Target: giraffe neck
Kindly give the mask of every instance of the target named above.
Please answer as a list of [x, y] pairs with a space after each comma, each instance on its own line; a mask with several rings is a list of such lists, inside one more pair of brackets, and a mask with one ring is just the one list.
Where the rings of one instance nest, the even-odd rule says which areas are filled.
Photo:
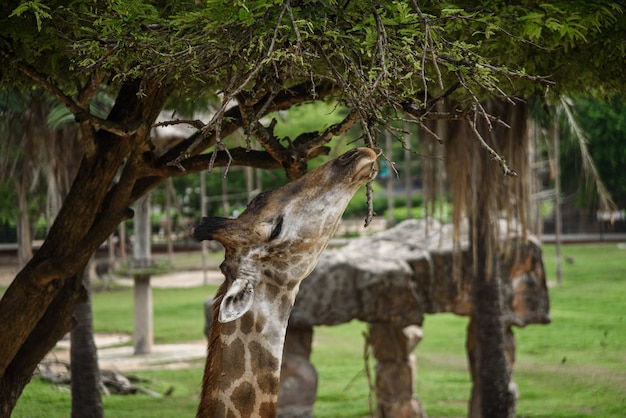
[[221, 418], [226, 417], [275, 417], [276, 413], [282, 356], [287, 325], [298, 287], [285, 292], [277, 286], [264, 284], [257, 287], [254, 304], [247, 313], [240, 318], [228, 323], [219, 323], [217, 314], [223, 293], [223, 288], [219, 290], [214, 302], [213, 318], [203, 382], [203, 387], [197, 417]]

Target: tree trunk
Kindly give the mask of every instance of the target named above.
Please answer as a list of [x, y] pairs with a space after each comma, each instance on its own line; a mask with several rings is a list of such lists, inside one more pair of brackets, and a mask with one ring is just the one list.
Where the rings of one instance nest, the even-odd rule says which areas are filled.
[[96, 346], [94, 341], [92, 308], [90, 294], [90, 267], [85, 267], [82, 281], [87, 293], [85, 302], [77, 305], [74, 312], [74, 318], [77, 326], [71, 331], [71, 339], [70, 360], [71, 368], [72, 418], [99, 418], [104, 416], [103, 407], [100, 392], [100, 378]]
[[[30, 381], [34, 370], [38, 363], [49, 351], [71, 328], [74, 324], [72, 315], [76, 305], [85, 301], [86, 293], [82, 287], [80, 276], [77, 275], [66, 279], [60, 288], [56, 290], [55, 298], [47, 304], [47, 309], [37, 324], [20, 347], [11, 362], [5, 369], [0, 380], [0, 418], [10, 418], [13, 409], [26, 384]], [[6, 343], [11, 340], [2, 337], [4, 346], [0, 350], [5, 351], [12, 346]], [[32, 308], [23, 315], [33, 315]]]
[[562, 284], [562, 262], [561, 239], [562, 224], [561, 203], [560, 161], [559, 121], [557, 112], [555, 111], [553, 118], [552, 130], [554, 153], [554, 176], [555, 206], [554, 211], [555, 221], [554, 225], [555, 231], [555, 244], [556, 266], [556, 280], [558, 285]]
[[[473, 166], [471, 174], [470, 239], [474, 259], [471, 282], [471, 294], [473, 306], [469, 335], [468, 353], [473, 375], [474, 384], [469, 416], [473, 418], [508, 418], [515, 400], [509, 391], [510, 371], [507, 367], [504, 339], [504, 326], [502, 321], [501, 280], [498, 254], [499, 230], [497, 221], [502, 210], [507, 207], [505, 201], [507, 195], [503, 185], [507, 180], [502, 174], [500, 167], [493, 162], [491, 157], [475, 139], [472, 144], [473, 150]], [[488, 129], [481, 130], [495, 148], [498, 144], [494, 136], [489, 136]]]
[[[474, 245], [475, 259], [471, 291], [474, 309], [471, 316], [470, 335], [474, 335], [474, 350], [468, 349], [471, 363], [475, 364], [474, 385], [469, 417], [499, 418], [507, 418], [513, 400], [509, 391], [510, 373], [506, 364], [500, 293], [500, 281], [498, 257], [496, 257], [496, 233], [489, 218], [478, 217], [475, 227], [470, 229], [471, 237], [470, 242]], [[486, 207], [494, 197], [489, 195], [490, 176], [486, 174], [484, 169], [477, 197], [477, 214], [494, 213]]]
[[18, 264], [20, 268], [24, 267], [28, 261], [32, 258], [33, 253], [32, 248], [32, 233], [28, 210], [28, 202], [27, 193], [28, 185], [21, 181], [15, 181], [16, 193], [18, 197], [18, 204], [19, 216], [17, 224], [18, 257]]
[[[141, 124], [135, 135], [117, 136], [102, 129], [96, 132], [85, 120], [81, 122], [84, 143], [88, 145], [88, 152], [84, 155], [72, 187], [42, 246], [18, 274], [0, 300], [0, 402], [0, 418], [9, 417], [20, 395], [40, 360], [74, 325], [73, 315], [76, 305], [86, 301], [87, 295], [82, 285], [82, 274], [90, 256], [121, 222], [132, 215], [128, 207], [137, 198], [136, 183], [141, 178], [139, 169], [150, 162], [143, 159], [148, 145], [146, 138], [171, 89], [154, 81], [129, 80], [121, 88], [107, 120], [126, 126]], [[124, 168], [119, 182], [112, 187], [113, 181], [120, 168]]]
[[[446, 142], [446, 159], [450, 185], [453, 192], [454, 220], [458, 227], [465, 218], [469, 221], [470, 241], [473, 263], [471, 274], [471, 297], [473, 306], [468, 334], [467, 346], [473, 381], [472, 398], [469, 407], [469, 416], [473, 418], [509, 417], [514, 415], [516, 396], [512, 393], [511, 370], [508, 366], [505, 342], [510, 340], [502, 316], [502, 303], [499, 290], [501, 285], [500, 268], [498, 255], [500, 238], [508, 231], [499, 231], [500, 219], [505, 216], [510, 222], [509, 226], [518, 225], [525, 230], [528, 200], [527, 185], [525, 181], [528, 168], [528, 142], [525, 106], [518, 104], [514, 105], [492, 100], [485, 104], [486, 112], [507, 121], [509, 129], [497, 124], [488, 125], [482, 116], [469, 124], [449, 123], [448, 129], [450, 136]], [[519, 177], [504, 176], [505, 168], [494, 161], [487, 147], [499, 153], [508, 166], [520, 173]], [[511, 257], [516, 255], [503, 251]]]

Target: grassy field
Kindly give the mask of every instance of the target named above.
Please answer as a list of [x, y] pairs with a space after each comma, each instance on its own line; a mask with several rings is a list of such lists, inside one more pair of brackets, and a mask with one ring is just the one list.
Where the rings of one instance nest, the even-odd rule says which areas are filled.
[[[517, 349], [514, 377], [521, 391], [517, 411], [518, 417], [625, 417], [626, 410], [626, 250], [621, 250], [613, 243], [564, 246], [564, 254], [573, 258], [575, 263], [563, 265], [563, 285], [550, 288], [552, 324], [516, 329]], [[430, 417], [466, 417], [470, 385], [464, 351], [466, 319], [444, 314], [427, 316], [424, 326], [424, 338], [415, 351], [418, 360], [417, 393]], [[312, 360], [319, 373], [318, 401], [315, 407], [315, 417], [354, 418], [368, 416], [370, 403], [367, 376], [365, 372], [363, 334], [366, 329], [363, 323], [353, 322], [341, 326], [316, 328]], [[156, 399], [145, 395], [104, 397], [106, 415], [110, 417], [194, 417], [203, 365], [199, 363], [190, 369], [138, 371], [134, 374], [150, 380], [148, 387], [161, 392], [173, 385], [174, 391], [171, 397]], [[155, 339], [158, 343], [203, 339], [202, 302], [215, 291], [213, 287], [154, 291]], [[13, 417], [68, 417], [70, 408], [70, 396], [66, 387], [59, 388], [35, 378], [25, 389]], [[94, 295], [95, 329], [101, 331], [132, 332], [132, 291], [127, 288]], [[554, 247], [546, 246], [544, 256], [549, 279], [554, 280]]]

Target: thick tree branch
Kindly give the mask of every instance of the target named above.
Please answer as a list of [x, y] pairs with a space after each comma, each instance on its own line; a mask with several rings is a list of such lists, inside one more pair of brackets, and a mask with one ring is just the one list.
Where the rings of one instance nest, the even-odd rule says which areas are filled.
[[296, 149], [303, 150], [308, 155], [311, 151], [319, 148], [328, 143], [333, 137], [342, 135], [356, 123], [359, 119], [359, 114], [357, 110], [352, 110], [342, 121], [332, 125], [320, 134], [317, 132], [304, 133], [298, 136], [293, 143], [293, 144]]
[[287, 162], [286, 154], [286, 150], [280, 143], [278, 138], [274, 135], [273, 131], [277, 121], [273, 119], [267, 128], [257, 120], [252, 122], [248, 128], [251, 134], [254, 135], [261, 146], [276, 160], [284, 164]]
[[265, 169], [277, 169], [282, 168], [282, 164], [276, 160], [267, 151], [250, 150], [240, 147], [228, 149], [228, 152], [218, 150], [217, 154], [211, 153], [196, 155], [180, 161], [178, 165], [162, 165], [155, 167], [150, 171], [145, 173], [146, 176], [138, 180], [135, 184], [129, 199], [129, 204], [131, 204], [148, 191], [155, 187], [167, 178], [188, 175], [186, 174], [207, 170], [212, 164], [212, 167], [225, 167], [230, 165], [243, 166]]
[[[281, 163], [273, 158], [271, 154], [265, 151], [253, 150], [248, 150], [242, 147], [229, 149], [229, 154], [219, 150], [213, 160], [213, 165], [217, 167], [224, 167], [228, 165], [243, 166], [264, 169], [278, 169], [282, 167]], [[185, 171], [181, 171], [177, 167], [169, 166], [164, 166], [156, 169], [150, 174], [166, 178], [171, 177], [183, 176], [190, 173], [202, 171], [208, 169], [213, 153], [208, 153], [191, 157], [181, 162]]]
[[352, 111], [340, 122], [331, 126], [321, 134], [316, 131], [302, 134], [287, 148], [282, 146], [272, 132], [273, 124], [268, 128], [263, 126], [260, 122], [255, 122], [253, 132], [266, 151], [258, 151], [239, 147], [213, 153], [188, 156], [179, 160], [177, 164], [158, 164], [142, 173], [147, 177], [160, 177], [165, 178], [185, 175], [191, 172], [196, 172], [209, 169], [213, 166], [223, 167], [228, 165], [245, 166], [264, 169], [275, 169], [283, 167], [290, 170], [294, 175], [301, 174], [297, 162], [308, 161], [320, 155], [327, 155], [329, 151], [324, 145], [330, 141], [334, 136], [338, 136], [346, 132], [359, 118], [357, 111]]
[[[320, 100], [338, 91], [337, 85], [330, 85], [318, 86], [315, 90], [310, 82], [306, 82], [283, 90], [274, 97], [270, 104], [266, 105], [264, 98], [273, 93], [269, 92], [260, 98], [254, 107], [255, 118], [259, 118], [276, 111], [287, 109], [294, 105], [315, 100]], [[199, 132], [182, 141], [157, 159], [157, 166], [169, 165], [176, 166], [189, 157], [200, 154], [215, 144], [215, 133], [211, 126], [205, 125], [203, 131], [207, 133]], [[223, 117], [220, 135], [225, 138], [240, 128], [245, 128], [244, 120], [239, 105], [226, 111]], [[262, 113], [258, 112], [262, 108], [266, 110]]]
[[90, 102], [93, 97], [97, 92], [104, 79], [107, 74], [104, 72], [99, 72], [96, 70], [90, 74], [89, 80], [85, 84], [79, 91], [77, 97], [77, 102], [78, 106], [84, 109], [88, 107]]

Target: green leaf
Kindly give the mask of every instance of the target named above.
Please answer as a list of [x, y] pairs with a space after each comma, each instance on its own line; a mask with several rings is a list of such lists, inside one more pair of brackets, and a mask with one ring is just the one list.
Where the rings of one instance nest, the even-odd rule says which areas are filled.
[[36, 20], [37, 24], [38, 31], [41, 31], [43, 19], [51, 19], [52, 17], [48, 11], [50, 8], [46, 5], [41, 3], [41, 0], [24, 1], [17, 7], [13, 11], [8, 17], [19, 17], [28, 12], [32, 12]]

